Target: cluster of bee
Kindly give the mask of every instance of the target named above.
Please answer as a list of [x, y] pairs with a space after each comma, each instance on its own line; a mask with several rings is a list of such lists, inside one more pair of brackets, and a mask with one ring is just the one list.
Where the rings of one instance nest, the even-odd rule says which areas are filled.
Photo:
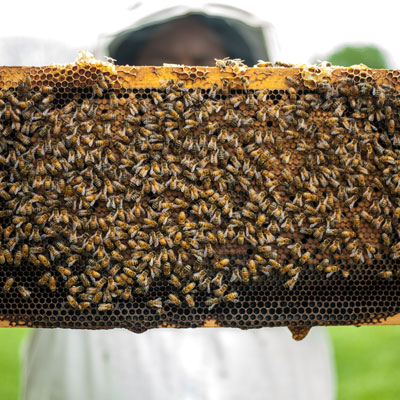
[[[77, 310], [95, 306], [101, 311], [112, 310], [118, 300], [128, 301], [135, 296], [144, 296], [150, 308], [161, 314], [166, 305], [180, 307], [206, 306], [209, 310], [218, 305], [236, 303], [239, 297], [239, 287], [283, 276], [286, 288], [293, 289], [304, 268], [310, 268], [329, 277], [335, 273], [347, 278], [351, 272], [340, 267], [337, 260], [344, 256], [356, 265], [368, 262], [385, 249], [395, 261], [400, 257], [400, 175], [398, 110], [400, 103], [392, 86], [374, 83], [356, 83], [344, 78], [334, 83], [320, 82], [315, 91], [297, 94], [302, 85], [301, 78], [287, 78], [289, 88], [280, 100], [271, 100], [268, 90], [250, 90], [245, 67], [240, 61], [219, 60], [219, 68], [236, 70], [243, 87], [233, 92], [228, 78], [204, 91], [200, 88], [188, 89], [183, 81], [169, 80], [140, 98], [122, 98], [107, 76], [100, 71], [88, 97], [79, 95], [63, 104], [56, 101], [56, 89], [52, 87], [33, 88], [29, 76], [14, 89], [0, 92], [0, 264], [15, 265], [16, 275], [3, 281], [3, 290], [9, 291], [15, 287], [24, 298], [29, 298], [31, 291], [18, 284], [18, 267], [42, 270], [38, 284], [52, 291], [63, 290], [70, 305]], [[167, 282], [170, 289], [167, 297], [150, 298], [150, 285], [160, 280]], [[241, 264], [219, 255], [230, 251], [238, 253], [248, 252], [249, 257]], [[400, 272], [388, 269], [379, 273], [387, 279]], [[204, 304], [199, 304], [199, 293], [203, 293]]]

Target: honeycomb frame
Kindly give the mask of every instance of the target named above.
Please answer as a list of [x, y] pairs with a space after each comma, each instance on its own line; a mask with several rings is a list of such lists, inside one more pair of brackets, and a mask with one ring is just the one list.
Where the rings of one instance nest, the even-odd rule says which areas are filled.
[[[372, 229], [369, 222], [361, 220], [359, 231], [362, 238], [367, 239], [378, 255], [359, 264], [334, 252], [329, 258], [339, 266], [339, 272], [331, 274], [314, 269], [323, 258], [317, 250], [322, 241], [308, 234], [297, 234], [297, 238], [304, 241], [304, 249], [310, 251], [315, 260], [308, 268], [304, 268], [292, 289], [284, 287], [289, 277], [273, 273], [271, 278], [249, 283], [233, 282], [230, 288], [237, 296], [234, 301], [219, 302], [213, 307], [204, 304], [209, 294], [201, 292], [195, 294], [199, 300], [194, 308], [167, 304], [160, 313], [158, 307], [148, 307], [148, 301], [168, 294], [167, 279], [154, 279], [153, 285], [144, 296], [131, 296], [128, 302], [116, 301], [114, 309], [105, 312], [92, 307], [77, 310], [70, 307], [66, 301], [67, 289], [58, 287], [56, 291], [49, 291], [48, 286], [37, 287], [36, 283], [49, 268], [43, 265], [34, 268], [24, 261], [18, 268], [5, 261], [1, 266], [0, 285], [4, 285], [10, 275], [32, 294], [26, 300], [18, 291], [16, 282], [9, 292], [0, 291], [0, 325], [7, 326], [102, 328], [124, 327], [138, 332], [157, 327], [181, 327], [226, 326], [245, 329], [271, 326], [310, 327], [320, 325], [353, 325], [398, 322], [394, 316], [400, 312], [399, 293], [398, 262], [390, 257], [389, 249], [384, 249], [379, 238], [380, 228]], [[311, 110], [314, 117], [298, 112], [299, 118], [314, 118], [322, 124], [332, 118], [338, 107], [344, 104], [346, 109], [339, 115], [355, 120], [358, 125], [368, 121], [368, 116], [346, 116], [355, 95], [351, 90], [367, 86], [388, 88], [395, 124], [398, 124], [397, 106], [400, 96], [397, 90], [400, 78], [398, 70], [375, 70], [360, 66], [342, 68], [323, 65], [313, 67], [263, 64], [250, 69], [239, 62], [228, 62], [221, 60], [216, 67], [195, 67], [175, 65], [160, 67], [137, 67], [90, 63], [60, 66], [32, 67], [0, 67], [0, 85], [3, 92], [18, 94], [19, 89], [29, 75], [32, 93], [41, 93], [44, 87], [50, 87], [51, 104], [54, 109], [60, 109], [72, 101], [95, 98], [99, 109], [95, 112], [96, 118], [114, 112], [118, 115], [110, 120], [112, 133], [118, 131], [122, 125], [119, 109], [126, 106], [130, 101], [145, 100], [150, 108], [157, 109], [157, 97], [152, 97], [152, 93], [160, 93], [164, 99], [168, 94], [164, 88], [169, 81], [185, 90], [181, 94], [201, 93], [203, 98], [211, 98], [211, 91], [216, 90], [215, 99], [224, 103], [227, 109], [240, 112], [245, 120], [252, 120], [255, 129], [271, 132], [279, 136], [290, 129], [280, 127], [278, 116], [256, 117], [263, 103], [276, 110], [288, 105], [295, 105], [327, 87], [334, 87], [338, 97], [346, 97], [346, 103]], [[252, 258], [253, 246], [247, 242], [243, 245], [232, 242], [230, 246], [219, 246], [208, 268], [220, 260], [229, 259], [229, 273], [238, 265], [241, 269]], [[351, 231], [352, 218], [368, 208], [360, 197], [355, 208], [351, 207], [339, 229]], [[209, 118], [235, 131], [236, 127], [228, 114], [218, 111]], [[254, 94], [264, 90], [266, 98], [251, 107], [245, 100], [249, 93]], [[236, 181], [237, 205], [243, 208], [250, 199]], [[93, 85], [99, 85], [99, 74], [106, 78], [108, 87], [103, 95], [97, 96], [93, 89]], [[305, 139], [301, 136], [285, 140], [293, 151]], [[118, 106], [110, 111], [110, 92], [117, 93]], [[277, 176], [281, 173], [281, 164], [267, 167]], [[290, 164], [290, 168], [300, 168], [306, 157]], [[244, 135], [250, 128], [242, 124], [239, 134]], [[99, 216], [105, 213], [105, 207], [98, 207], [95, 212]], [[288, 255], [295, 269], [299, 261]], [[174, 194], [167, 191], [164, 199], [173, 199]], [[342, 270], [351, 272], [351, 278], [344, 278]], [[367, 178], [366, 188], [372, 185], [372, 176]], [[378, 159], [376, 174], [380, 176], [380, 163]], [[386, 280], [381, 277], [387, 271], [391, 272]], [[228, 152], [233, 152], [234, 146], [227, 146]], [[34, 134], [30, 145], [36, 144]], [[200, 110], [204, 100], [200, 100], [198, 106]], [[341, 246], [350, 243], [346, 238]], [[7, 200], [2, 199], [2, 210]], [[58, 274], [58, 283], [64, 283]], [[390, 194], [393, 204], [395, 195]], [[10, 137], [15, 135], [12, 127]], [[301, 107], [293, 110], [304, 111]], [[313, 199], [310, 204], [318, 203]]]

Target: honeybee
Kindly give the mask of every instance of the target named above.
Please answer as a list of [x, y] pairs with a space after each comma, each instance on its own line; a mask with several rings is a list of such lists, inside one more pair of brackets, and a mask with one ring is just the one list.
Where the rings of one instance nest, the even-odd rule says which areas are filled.
[[238, 296], [239, 296], [237, 292], [230, 292], [222, 297], [222, 301], [227, 302], [237, 302], [238, 300]]
[[23, 286], [22, 285], [18, 285], [17, 288], [18, 291], [24, 299], [26, 299], [30, 298], [31, 294], [31, 291], [30, 291]]
[[3, 290], [7, 292], [10, 291], [11, 288], [15, 281], [14, 278], [10, 277], [11, 278], [8, 278], [4, 284], [3, 289]]
[[124, 257], [116, 250], [112, 250], [114, 251], [111, 251], [111, 258], [115, 260], [120, 262], [123, 261]]
[[355, 262], [359, 262], [364, 263], [365, 261], [364, 256], [362, 250], [363, 249], [356, 247], [350, 255], [354, 260]]
[[201, 290], [207, 290], [208, 293], [210, 293], [211, 281], [212, 280], [208, 277], [205, 277], [198, 285], [198, 289]]
[[95, 279], [96, 279], [100, 278], [101, 274], [97, 271], [96, 270], [91, 268], [87, 268], [85, 271], [85, 273], [86, 275]]
[[396, 244], [391, 247], [391, 250], [394, 252], [400, 251], [400, 242], [397, 242]]
[[14, 264], [15, 266], [19, 266], [21, 263], [22, 259], [22, 255], [21, 251], [18, 250], [15, 254], [14, 259]]
[[297, 277], [295, 276], [284, 283], [284, 287], [289, 288], [287, 289], [292, 290], [297, 281]]
[[121, 294], [122, 295], [120, 295], [123, 300], [128, 301], [130, 299], [131, 295], [131, 287], [126, 287]]
[[297, 92], [295, 88], [293, 87], [289, 87], [287, 91], [288, 91], [289, 99], [293, 101], [297, 99]]
[[387, 126], [388, 132], [389, 134], [393, 135], [395, 131], [395, 121], [394, 119], [390, 119]]
[[328, 258], [323, 259], [318, 265], [317, 263], [316, 269], [320, 271], [323, 271], [324, 270], [329, 266], [330, 262]]
[[333, 274], [338, 272], [341, 269], [338, 266], [334, 265], [329, 265], [325, 267], [325, 272], [327, 273], [326, 277], [328, 278], [333, 275]]
[[[143, 286], [147, 286], [149, 279], [148, 275], [148, 271], [146, 270], [137, 275], [136, 280], [139, 285], [143, 287]], [[139, 267], [138, 268], [139, 270]]]
[[178, 222], [180, 225], [184, 225], [186, 221], [186, 215], [184, 211], [181, 211], [178, 216]]
[[306, 252], [301, 256], [299, 260], [300, 264], [304, 265], [307, 261], [308, 262], [311, 256], [310, 252], [306, 251], [308, 252]]
[[73, 296], [69, 295], [67, 297], [68, 302], [72, 308], [79, 309], [79, 305], [75, 298]]
[[72, 256], [68, 257], [66, 261], [67, 263], [68, 268], [69, 268], [76, 263], [79, 259], [79, 255], [75, 254], [76, 255], [70, 255]]
[[5, 264], [6, 261], [5, 256], [5, 251], [3, 251], [0, 247], [0, 264], [3, 264], [1, 265]]
[[276, 240], [277, 245], [280, 246], [286, 246], [291, 244], [292, 240], [290, 238], [286, 237], [279, 236]]
[[47, 257], [41, 254], [39, 254], [38, 257], [39, 260], [44, 267], [49, 268], [50, 266], [50, 262]]
[[344, 238], [347, 242], [350, 239], [355, 237], [356, 235], [357, 234], [353, 231], [347, 230], [345, 230], [340, 233], [343, 239]]
[[389, 236], [385, 233], [382, 233], [381, 237], [382, 241], [385, 246], [390, 246], [391, 242], [391, 240]]
[[236, 236], [235, 239], [237, 239], [239, 245], [243, 245], [244, 244], [245, 236], [245, 232], [242, 230], [240, 230]]
[[15, 229], [15, 225], [12, 224], [10, 225], [5, 229], [4, 228], [3, 234], [4, 238], [9, 238], [9, 237], [14, 230]]
[[390, 270], [386, 270], [384, 271], [380, 271], [378, 274], [378, 276], [385, 279], [389, 279], [392, 278], [393, 274], [394, 273]]
[[82, 310], [86, 309], [86, 308], [90, 307], [91, 303], [90, 301], [83, 301], [79, 303], [79, 309]]
[[[222, 281], [224, 276], [221, 272], [218, 272], [214, 278], [213, 278], [211, 282], [216, 286], [220, 286], [219, 287], [222, 285]], [[206, 275], [205, 270], [203, 275], [202, 273], [203, 277], [204, 276]]]
[[167, 299], [166, 303], [175, 305], [176, 306], [180, 307], [182, 304], [181, 300], [179, 299], [177, 295], [173, 294], [168, 294], [168, 301]]
[[113, 110], [113, 108], [117, 108], [119, 104], [119, 100], [113, 91], [112, 93], [111, 91], [110, 96], [110, 106]]
[[66, 283], [65, 281], [65, 286], [66, 288], [70, 288], [74, 286], [78, 281], [78, 276], [74, 275], [67, 279]]
[[50, 275], [49, 279], [48, 280], [48, 286], [50, 290], [54, 292], [56, 289], [56, 280], [54, 276]]
[[220, 299], [217, 297], [213, 297], [215, 298], [210, 298], [206, 299], [205, 304], [208, 308], [209, 311], [213, 309], [215, 306], [219, 304]]
[[256, 260], [250, 259], [247, 264], [249, 271], [251, 275], [257, 275], [257, 265], [255, 261]]
[[114, 306], [113, 304], [109, 303], [103, 303], [98, 305], [98, 310], [101, 312], [109, 311], [113, 310]]
[[213, 258], [214, 254], [214, 251], [212, 247], [211, 243], [207, 243], [204, 251], [204, 256], [208, 257], [209, 258]]
[[392, 253], [391, 256], [392, 259], [396, 260], [400, 258], [400, 251], [396, 251]]
[[288, 246], [288, 248], [292, 251], [290, 251], [292, 256], [298, 255], [296, 256], [300, 257], [301, 255], [301, 251], [302, 245], [299, 243], [295, 243], [293, 244]]
[[51, 273], [50, 272], [46, 272], [46, 273], [42, 275], [38, 282], [39, 285], [42, 286], [47, 284], [51, 276]]
[[[93, 94], [97, 96], [98, 97], [102, 98], [103, 96], [103, 90], [98, 83], [94, 83], [92, 86], [93, 92]], [[89, 113], [88, 115], [90, 116]]]
[[226, 258], [218, 261], [213, 264], [213, 267], [218, 270], [219, 269], [223, 269], [228, 265], [230, 260], [227, 258]]
[[218, 86], [218, 84], [216, 83], [214, 83], [211, 88], [210, 88], [208, 92], [208, 96], [212, 99], [215, 99], [217, 94]]
[[217, 239], [219, 244], [224, 245], [226, 244], [226, 241], [224, 233], [220, 230], [218, 230], [217, 233]]
[[75, 295], [80, 293], [84, 291], [84, 287], [82, 286], [71, 286], [69, 289], [69, 291], [71, 295]]
[[186, 302], [189, 308], [193, 308], [195, 307], [195, 303], [194, 299], [190, 294], [186, 294], [185, 299]]
[[249, 271], [246, 267], [242, 267], [242, 269], [240, 271], [240, 275], [242, 282], [246, 283], [247, 285], [250, 281], [250, 275]]
[[375, 229], [379, 229], [384, 222], [385, 220], [383, 216], [381, 215], [376, 218], [372, 220], [372, 225]]
[[[14, 231], [15, 227], [15, 225], [13, 224], [10, 225], [6, 227], [8, 228], [4, 229], [3, 234], [4, 238], [8, 239], [13, 231]], [[25, 223], [25, 219], [22, 219], [20, 223], [21, 225], [24, 221]], [[13, 219], [19, 221], [19, 219], [15, 218]]]
[[158, 299], [149, 300], [146, 304], [151, 308], [158, 308], [158, 309], [162, 308], [162, 299], [160, 298], [156, 298]]
[[226, 284], [224, 284], [219, 287], [219, 288], [214, 290], [214, 294], [216, 297], [220, 297], [225, 293], [228, 288], [228, 285]]
[[376, 252], [376, 248], [369, 243], [367, 242], [365, 242], [364, 245], [364, 247], [366, 251], [369, 258], [372, 259], [374, 255]]

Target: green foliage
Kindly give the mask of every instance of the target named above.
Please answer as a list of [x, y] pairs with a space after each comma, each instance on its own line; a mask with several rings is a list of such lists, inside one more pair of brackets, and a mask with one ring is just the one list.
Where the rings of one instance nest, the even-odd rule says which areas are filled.
[[20, 328], [0, 328], [0, 344], [1, 342], [0, 351], [0, 399], [9, 400], [17, 400], [20, 386], [19, 375], [20, 368], [19, 353], [19, 348], [22, 341], [30, 329]]
[[381, 69], [388, 68], [388, 65], [385, 57], [381, 50], [374, 46], [346, 46], [328, 56], [326, 61], [330, 61], [333, 65], [348, 67], [352, 65], [362, 64], [366, 65], [371, 68]]
[[384, 326], [370, 327], [364, 326], [359, 328], [353, 327], [333, 327], [329, 329], [333, 342], [337, 369], [338, 383], [338, 400], [396, 400], [400, 398], [400, 326]]

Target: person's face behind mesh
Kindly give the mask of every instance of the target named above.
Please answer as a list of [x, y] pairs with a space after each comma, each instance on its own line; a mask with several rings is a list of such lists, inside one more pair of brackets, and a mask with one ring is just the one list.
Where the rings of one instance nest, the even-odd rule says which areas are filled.
[[138, 65], [163, 65], [163, 63], [178, 64], [211, 66], [215, 65], [215, 58], [223, 58], [228, 56], [226, 52], [223, 48], [218, 38], [206, 25], [191, 17], [187, 17], [177, 21], [173, 21], [160, 25], [149, 39], [145, 46], [137, 56], [133, 59], [131, 64]]

